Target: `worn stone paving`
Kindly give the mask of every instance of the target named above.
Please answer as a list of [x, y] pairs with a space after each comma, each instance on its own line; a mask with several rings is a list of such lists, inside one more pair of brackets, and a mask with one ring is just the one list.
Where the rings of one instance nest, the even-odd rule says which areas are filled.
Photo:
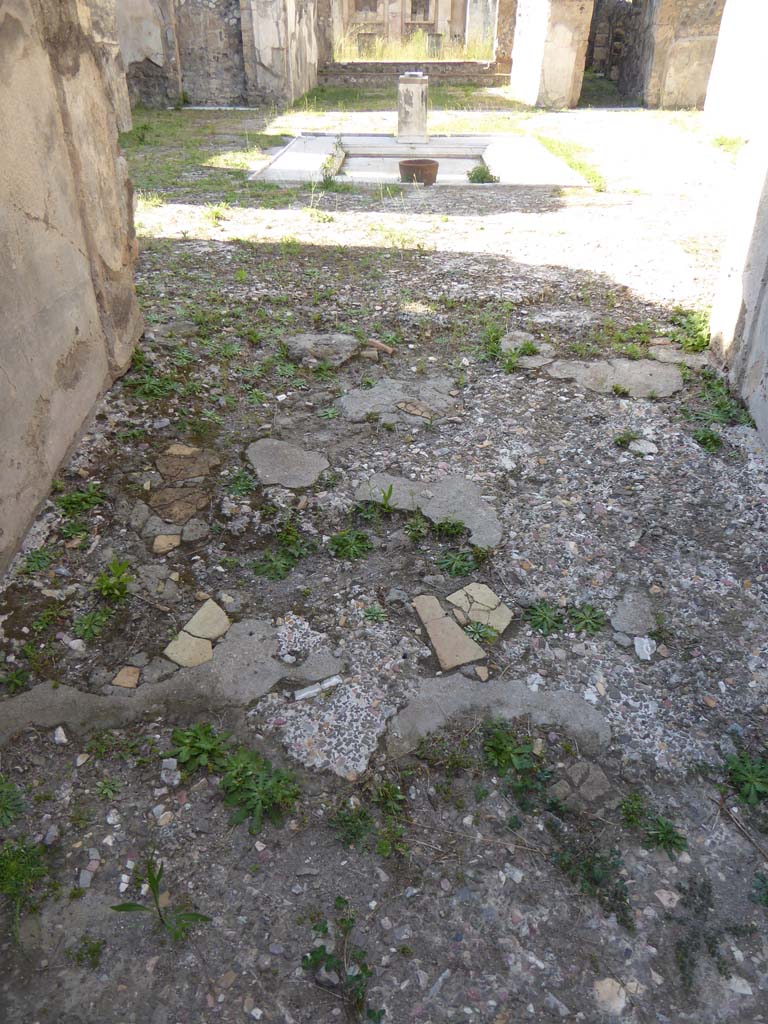
[[[754, 430], [700, 353], [681, 349], [679, 305], [694, 311], [713, 286], [719, 225], [702, 212], [729, 176], [723, 160], [702, 168], [703, 136], [653, 114], [588, 112], [535, 117], [533, 126], [584, 140], [609, 181], [607, 193], [460, 188], [437, 190], [240, 193], [228, 208], [174, 201], [173, 190], [140, 212], [143, 247], [138, 282], [148, 328], [131, 372], [106, 397], [31, 532], [0, 597], [0, 840], [41, 842], [48, 876], [18, 916], [3, 902], [1, 1019], [58, 1024], [374, 1020], [510, 1024], [514, 1021], [764, 1021], [768, 976], [768, 754], [768, 460]], [[292, 773], [300, 791], [279, 820], [233, 822], [232, 788], [244, 769], [209, 762], [192, 771], [172, 731], [202, 722]], [[209, 917], [178, 942], [143, 913], [118, 914], [108, 908], [128, 898], [150, 905], [146, 858], [165, 863], [161, 908], [191, 908]], [[635, 138], [681, 155], [660, 180], [636, 160]], [[3, 779], [20, 789], [24, 809], [3, 818]], [[746, 758], [758, 783], [751, 800], [732, 759]], [[276, 780], [260, 761], [260, 786]]]

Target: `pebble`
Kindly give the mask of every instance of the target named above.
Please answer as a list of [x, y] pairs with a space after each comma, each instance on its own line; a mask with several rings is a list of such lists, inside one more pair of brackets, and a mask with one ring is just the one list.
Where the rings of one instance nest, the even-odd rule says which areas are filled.
[[60, 746], [67, 745], [69, 742], [67, 735], [63, 727], [59, 726], [54, 731], [53, 738], [54, 744]]

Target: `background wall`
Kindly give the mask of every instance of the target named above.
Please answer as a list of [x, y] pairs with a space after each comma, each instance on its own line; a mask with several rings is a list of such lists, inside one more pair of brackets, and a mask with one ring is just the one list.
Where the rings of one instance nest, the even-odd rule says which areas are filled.
[[[0, 573], [7, 566], [62, 460], [79, 434], [99, 394], [126, 368], [142, 327], [132, 282], [135, 251], [132, 224], [132, 192], [117, 141], [117, 127], [129, 128], [124, 76], [113, 42], [105, 46], [93, 33], [89, 6], [81, 0], [4, 0], [0, 12], [0, 176], [3, 185], [0, 213], [0, 443]], [[107, 18], [98, 24], [101, 33], [109, 26]], [[121, 103], [115, 104], [115, 91], [122, 93]]]

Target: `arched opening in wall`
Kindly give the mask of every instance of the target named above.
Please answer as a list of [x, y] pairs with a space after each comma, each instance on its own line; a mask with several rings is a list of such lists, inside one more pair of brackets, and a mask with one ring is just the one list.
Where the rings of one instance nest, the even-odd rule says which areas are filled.
[[[509, 19], [509, 0], [331, 0], [331, 14], [333, 65], [360, 65], [361, 76], [373, 70], [362, 65], [406, 63], [412, 68], [428, 63], [432, 71], [436, 65], [476, 62], [478, 75], [491, 73], [496, 59], [499, 7]], [[472, 67], [464, 67], [464, 75], [472, 76]]]
[[585, 62], [585, 67], [579, 106], [608, 108], [634, 106], [639, 105], [637, 99], [625, 94], [621, 87], [625, 76], [621, 73], [626, 65], [634, 59], [634, 52], [637, 48], [637, 27], [647, 0], [596, 0], [591, 23]]

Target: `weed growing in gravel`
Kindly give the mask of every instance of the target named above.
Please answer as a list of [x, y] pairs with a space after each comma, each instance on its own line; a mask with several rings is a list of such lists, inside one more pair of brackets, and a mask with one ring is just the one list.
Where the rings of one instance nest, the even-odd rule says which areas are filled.
[[164, 864], [161, 860], [156, 864], [151, 853], [146, 862], [146, 878], [152, 899], [152, 906], [131, 902], [111, 906], [110, 909], [117, 912], [134, 912], [155, 913], [158, 923], [174, 942], [185, 940], [194, 924], [209, 922], [211, 918], [198, 912], [185, 910], [165, 909], [160, 904], [160, 885], [164, 871]]
[[75, 618], [73, 622], [73, 632], [76, 637], [85, 641], [89, 642], [99, 637], [110, 620], [112, 613], [110, 609], [100, 609], [85, 613]]
[[374, 821], [369, 811], [364, 806], [354, 807], [344, 804], [338, 808], [330, 823], [336, 829], [340, 841], [346, 846], [360, 846], [374, 828]]
[[632, 430], [627, 429], [614, 437], [613, 442], [615, 446], [626, 450], [632, 442], [639, 439], [640, 435]]
[[12, 695], [23, 689], [27, 684], [30, 677], [30, 672], [20, 667], [13, 667], [0, 676], [0, 685], [4, 686], [7, 692]]
[[65, 948], [64, 952], [68, 959], [79, 967], [86, 967], [95, 970], [99, 967], [103, 950], [105, 945], [105, 940], [92, 938], [85, 932], [77, 945]]
[[726, 759], [727, 778], [730, 784], [736, 791], [740, 800], [752, 806], [757, 805], [760, 801], [768, 798], [768, 760], [761, 758], [753, 758], [745, 750]]
[[321, 410], [318, 412], [318, 416], [326, 420], [332, 420], [338, 418], [339, 414], [339, 410], [334, 406], [332, 406]]
[[438, 539], [454, 539], [463, 535], [466, 531], [466, 527], [464, 523], [459, 520], [453, 519], [445, 519], [433, 525], [433, 531]]
[[753, 883], [751, 898], [754, 902], [768, 909], [768, 876], [760, 872], [755, 875]]
[[503, 776], [512, 771], [519, 773], [531, 772], [534, 768], [533, 745], [529, 739], [520, 739], [514, 727], [503, 719], [487, 723], [484, 730], [483, 755], [486, 766]]
[[44, 859], [42, 847], [26, 839], [20, 839], [16, 841], [7, 840], [0, 848], [0, 897], [7, 905], [11, 914], [13, 935], [18, 941], [18, 932], [20, 916], [23, 911], [34, 908], [34, 897], [49, 873]]
[[180, 384], [177, 378], [172, 374], [159, 374], [148, 368], [144, 373], [129, 376], [126, 380], [126, 387], [140, 400], [150, 402], [169, 398], [179, 391]]
[[239, 469], [229, 478], [226, 484], [225, 489], [228, 494], [234, 497], [247, 497], [252, 493], [256, 486], [256, 480], [249, 472], [243, 469]]
[[361, 531], [350, 529], [338, 532], [330, 538], [329, 545], [334, 556], [340, 559], [353, 560], [364, 557], [373, 549], [373, 545], [368, 535]]
[[[379, 1024], [384, 1018], [384, 1010], [373, 1010], [367, 1003], [367, 988], [374, 971], [369, 964], [367, 952], [351, 940], [355, 919], [347, 899], [337, 896], [334, 905], [336, 913], [334, 930], [337, 940], [331, 950], [326, 943], [318, 943], [302, 958], [302, 968], [313, 973], [317, 984], [323, 984], [326, 975], [335, 975], [338, 980], [340, 996], [351, 1020], [361, 1020], [365, 1010], [367, 1020]], [[328, 936], [331, 930], [328, 920], [319, 919], [312, 925], [316, 936]]]
[[586, 603], [581, 605], [574, 606], [568, 610], [568, 617], [571, 624], [577, 632], [584, 632], [590, 635], [594, 635], [604, 628], [607, 622], [606, 614], [592, 605]]
[[254, 835], [261, 829], [264, 818], [276, 824], [281, 822], [284, 814], [292, 809], [301, 792], [291, 773], [281, 769], [274, 768], [270, 762], [255, 751], [242, 748], [229, 754], [223, 768], [221, 787], [225, 794], [225, 803], [236, 809], [231, 819], [231, 824], [239, 824], [250, 818], [249, 832]]
[[723, 441], [719, 434], [710, 428], [698, 428], [692, 432], [693, 439], [706, 451], [710, 453], [714, 453], [722, 447]]
[[386, 621], [387, 616], [386, 611], [377, 604], [373, 604], [364, 610], [363, 617], [366, 622], [373, 623], [380, 623]]
[[410, 515], [404, 527], [404, 531], [409, 540], [415, 543], [425, 538], [429, 532], [429, 523], [420, 511], [417, 510]]
[[55, 498], [55, 503], [67, 520], [81, 516], [106, 502], [106, 496], [98, 484], [89, 484], [86, 488], [61, 495]]
[[111, 800], [120, 792], [122, 785], [118, 780], [105, 777], [96, 784], [96, 794], [102, 799]]
[[693, 353], [702, 351], [708, 348], [710, 340], [710, 333], [709, 316], [707, 312], [687, 310], [681, 307], [676, 307], [670, 319], [675, 329], [669, 333], [673, 341], [679, 344], [684, 351]]
[[301, 558], [305, 557], [312, 552], [312, 546], [303, 540], [296, 525], [293, 520], [289, 519], [276, 535], [276, 545], [270, 550], [266, 551], [262, 557], [252, 563], [252, 569], [256, 575], [273, 580], [281, 580], [286, 578]]
[[210, 772], [220, 772], [224, 768], [231, 749], [228, 742], [231, 736], [229, 732], [217, 732], [211, 724], [203, 722], [186, 729], [174, 728], [171, 738], [174, 747], [162, 757], [167, 758], [176, 758], [184, 771], [191, 773], [201, 768], [205, 768]]
[[635, 829], [640, 828], [648, 815], [648, 807], [645, 799], [642, 794], [635, 792], [631, 792], [619, 805], [619, 810], [623, 825], [628, 828]]
[[115, 604], [123, 602], [128, 594], [128, 587], [134, 578], [128, 570], [129, 562], [112, 559], [107, 568], [97, 575], [94, 581], [94, 588], [105, 600]]
[[22, 794], [18, 787], [6, 779], [4, 775], [0, 773], [0, 828], [7, 828], [23, 813], [24, 805]]
[[415, 752], [415, 756], [434, 770], [442, 770], [451, 777], [455, 777], [473, 768], [475, 764], [475, 760], [469, 748], [469, 740], [466, 734], [457, 738], [440, 733], [431, 733], [421, 738]]
[[687, 839], [677, 830], [672, 822], [660, 815], [656, 815], [648, 819], [644, 829], [645, 845], [653, 849], [658, 848], [664, 850], [668, 855], [670, 859], [674, 860], [677, 854], [687, 849]]
[[615, 914], [618, 921], [629, 931], [635, 931], [626, 883], [621, 876], [622, 861], [619, 852], [614, 849], [604, 851], [599, 848], [594, 836], [568, 835], [550, 821], [549, 825], [560, 847], [553, 855], [554, 862], [570, 881], [578, 886], [583, 893], [595, 899], [606, 912]]
[[614, 384], [612, 388], [612, 393], [618, 397], [629, 397], [630, 393], [629, 389], [624, 386], [618, 384]]
[[554, 632], [564, 628], [564, 620], [561, 611], [549, 602], [545, 600], [540, 600], [525, 610], [524, 617], [525, 621], [529, 623], [534, 630], [542, 635], [547, 636]]
[[468, 182], [474, 184], [498, 183], [500, 179], [490, 171], [486, 164], [482, 163], [470, 169], [467, 173]]
[[56, 556], [56, 552], [52, 549], [48, 547], [42, 547], [28, 553], [24, 559], [20, 572], [24, 575], [32, 575], [38, 572], [46, 570], [51, 566]]
[[439, 556], [437, 560], [438, 567], [452, 577], [463, 577], [468, 575], [476, 569], [477, 565], [472, 553], [468, 551], [451, 550]]
[[725, 425], [753, 425], [754, 421], [748, 411], [739, 400], [732, 395], [725, 380], [718, 375], [716, 371], [706, 368], [700, 374], [702, 392], [702, 396], [708, 407], [704, 415], [708, 423], [719, 423]]
[[494, 643], [498, 638], [498, 632], [492, 627], [484, 623], [478, 622], [471, 622], [464, 627], [464, 632], [473, 640], [477, 642]]

